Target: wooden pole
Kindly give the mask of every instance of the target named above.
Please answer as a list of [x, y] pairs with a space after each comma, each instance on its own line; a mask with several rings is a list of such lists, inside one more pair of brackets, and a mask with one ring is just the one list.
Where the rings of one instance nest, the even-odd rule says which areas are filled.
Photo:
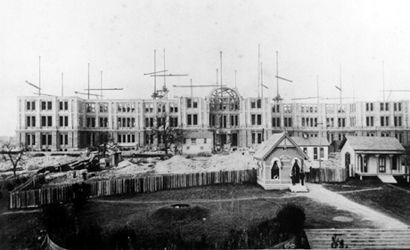
[[63, 77], [64, 79], [63, 73], [62, 71], [61, 76], [61, 96], [64, 96], [64, 87], [63, 86], [64, 82]]
[[38, 95], [41, 96], [41, 56], [39, 56], [39, 82]]
[[90, 63], [88, 63], [88, 80], [87, 95], [87, 99], [90, 99]]

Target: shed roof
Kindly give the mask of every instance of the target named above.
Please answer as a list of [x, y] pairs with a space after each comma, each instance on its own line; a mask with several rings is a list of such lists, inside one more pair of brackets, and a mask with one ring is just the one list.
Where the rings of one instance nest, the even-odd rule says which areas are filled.
[[354, 150], [365, 151], [405, 151], [405, 149], [395, 137], [378, 137], [356, 136], [346, 136], [346, 140], [349, 144]]
[[291, 137], [294, 142], [299, 146], [330, 146], [330, 145], [329, 141], [325, 138], [324, 137], [320, 138], [316, 137], [310, 137], [306, 138], [302, 137]]
[[184, 135], [184, 138], [211, 138], [213, 137], [213, 133], [211, 131], [199, 130], [192, 130], [188, 132], [187, 131]]

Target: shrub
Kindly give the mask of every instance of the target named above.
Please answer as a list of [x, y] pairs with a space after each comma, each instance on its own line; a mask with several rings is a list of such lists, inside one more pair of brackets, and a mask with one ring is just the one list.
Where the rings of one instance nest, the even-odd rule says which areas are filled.
[[73, 202], [74, 206], [74, 208], [79, 209], [85, 204], [89, 195], [90, 191], [90, 184], [87, 184], [83, 182], [84, 183], [75, 183], [73, 186], [74, 198]]
[[295, 204], [288, 204], [281, 208], [277, 214], [277, 219], [281, 231], [287, 233], [292, 233], [296, 234], [301, 232], [303, 230], [305, 219], [305, 213], [303, 208]]

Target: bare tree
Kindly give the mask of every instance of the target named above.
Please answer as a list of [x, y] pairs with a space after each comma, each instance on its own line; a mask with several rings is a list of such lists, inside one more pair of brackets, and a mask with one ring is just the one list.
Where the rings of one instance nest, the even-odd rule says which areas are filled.
[[170, 120], [173, 119], [167, 112], [161, 112], [156, 116], [155, 126], [152, 130], [153, 134], [157, 138], [158, 144], [162, 143], [164, 147], [165, 154], [167, 155], [170, 147], [173, 144], [177, 145], [182, 142], [184, 136], [183, 131], [179, 125], [178, 125], [176, 120]]
[[8, 142], [4, 144], [3, 143], [0, 153], [5, 161], [9, 160], [11, 162], [14, 178], [16, 178], [16, 173], [18, 164], [20, 160], [21, 160], [24, 153], [24, 146], [23, 148], [21, 144], [19, 147], [13, 145], [9, 142]]

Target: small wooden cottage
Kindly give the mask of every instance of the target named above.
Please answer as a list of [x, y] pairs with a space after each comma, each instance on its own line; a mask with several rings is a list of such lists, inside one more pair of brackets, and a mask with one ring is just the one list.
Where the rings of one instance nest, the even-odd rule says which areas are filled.
[[254, 155], [254, 158], [257, 162], [258, 167], [257, 176], [257, 183], [267, 190], [278, 189], [288, 189], [293, 184], [300, 183], [300, 179], [303, 175], [305, 166], [304, 164], [308, 157], [294, 141], [294, 140], [289, 137], [287, 133], [283, 132], [284, 133], [273, 134], [264, 142], [260, 145]]
[[213, 145], [213, 136], [212, 132], [208, 131], [200, 131], [194, 130], [184, 135], [184, 141], [182, 147], [182, 153], [185, 154], [198, 154], [203, 153], [210, 154], [212, 153]]
[[383, 181], [390, 182], [395, 182], [393, 176], [404, 175], [405, 173], [405, 169], [401, 163], [403, 153], [404, 155], [405, 150], [398, 140], [393, 137], [376, 137], [354, 136], [346, 136], [346, 139], [342, 145], [341, 154], [341, 165], [345, 167], [347, 175], [351, 177], [358, 175], [362, 179], [363, 176], [377, 176]]

